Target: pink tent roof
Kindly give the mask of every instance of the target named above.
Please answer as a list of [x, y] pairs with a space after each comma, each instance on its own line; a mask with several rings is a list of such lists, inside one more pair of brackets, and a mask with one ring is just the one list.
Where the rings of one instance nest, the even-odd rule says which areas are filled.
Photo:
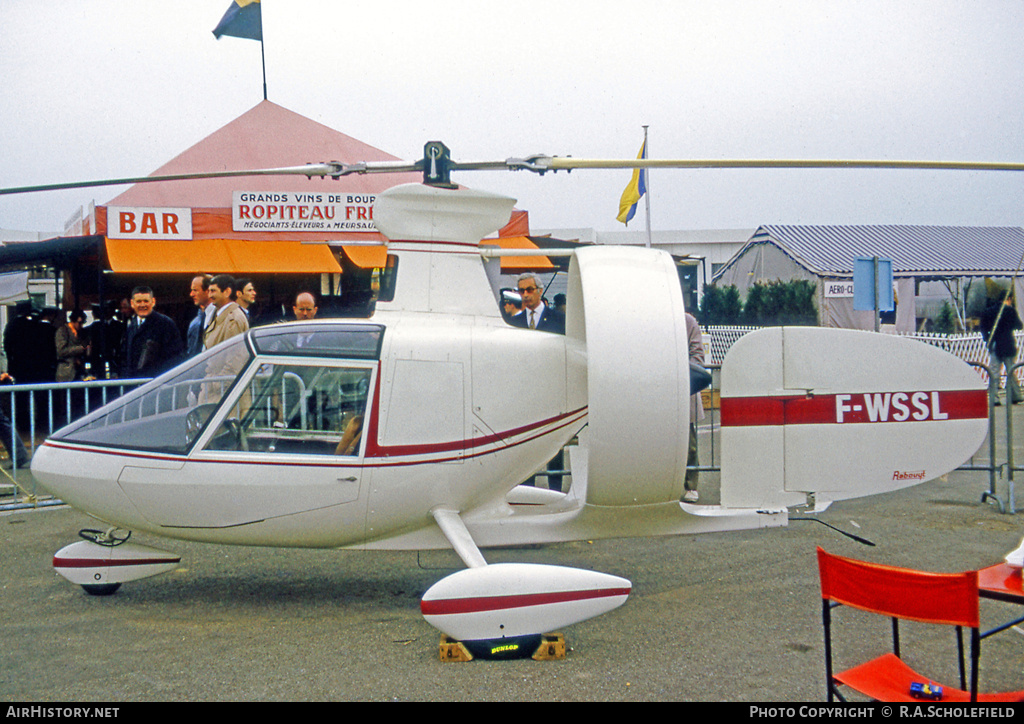
[[[393, 156], [271, 102], [266, 99], [244, 114], [186, 150], [151, 174], [156, 175], [295, 166], [326, 161], [356, 162], [401, 160]], [[108, 206], [159, 206], [206, 208], [231, 208], [233, 191], [273, 191], [378, 193], [398, 184], [421, 181], [420, 173], [353, 176], [336, 180], [293, 176], [266, 176], [143, 183], [134, 185], [109, 202]]]

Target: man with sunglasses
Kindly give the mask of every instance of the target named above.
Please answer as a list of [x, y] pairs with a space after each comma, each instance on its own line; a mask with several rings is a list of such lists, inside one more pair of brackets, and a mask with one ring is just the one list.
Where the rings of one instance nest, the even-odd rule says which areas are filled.
[[[524, 273], [517, 278], [517, 287], [522, 299], [522, 311], [512, 317], [510, 323], [515, 326], [565, 335], [565, 318], [561, 313], [545, 304], [542, 299], [543, 291], [538, 278], [530, 273]], [[564, 466], [563, 452], [559, 451], [549, 462], [547, 466], [548, 473], [546, 476], [549, 489], [562, 492], [562, 470]], [[535, 486], [535, 477], [533, 476], [522, 484]]]
[[524, 273], [518, 277], [517, 286], [523, 302], [523, 310], [511, 318], [511, 325], [561, 334], [565, 334], [565, 317], [542, 301], [543, 289], [537, 277], [530, 273]]

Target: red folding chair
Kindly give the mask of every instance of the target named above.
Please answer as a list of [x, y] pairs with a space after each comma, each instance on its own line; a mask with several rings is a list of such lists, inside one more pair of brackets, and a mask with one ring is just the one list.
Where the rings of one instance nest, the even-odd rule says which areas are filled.
[[[823, 623], [825, 638], [826, 678], [828, 700], [845, 700], [839, 690], [840, 685], [849, 687], [875, 700], [888, 702], [920, 701], [921, 697], [911, 695], [911, 685], [916, 683], [942, 686], [942, 702], [1007, 701], [1024, 700], [1024, 691], [1001, 693], [978, 693], [978, 666], [980, 654], [978, 575], [976, 571], [953, 574], [930, 573], [859, 561], [829, 554], [819, 547], [817, 551], [821, 586]], [[893, 651], [837, 674], [833, 672], [831, 610], [841, 604], [888, 617], [892, 619]], [[899, 620], [908, 620], [956, 627], [959, 654], [960, 688], [955, 688], [940, 684], [916, 672], [900, 659]], [[970, 629], [970, 681], [968, 685], [965, 667], [963, 629]]]

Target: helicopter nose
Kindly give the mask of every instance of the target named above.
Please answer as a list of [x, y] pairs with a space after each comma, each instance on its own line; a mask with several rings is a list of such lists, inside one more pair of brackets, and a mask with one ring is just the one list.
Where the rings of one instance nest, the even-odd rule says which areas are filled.
[[124, 465], [113, 456], [76, 449], [70, 446], [58, 445], [48, 441], [37, 449], [31, 463], [31, 472], [40, 486], [67, 504], [95, 515], [107, 521], [128, 523], [136, 517], [134, 507], [121, 489], [117, 482]]

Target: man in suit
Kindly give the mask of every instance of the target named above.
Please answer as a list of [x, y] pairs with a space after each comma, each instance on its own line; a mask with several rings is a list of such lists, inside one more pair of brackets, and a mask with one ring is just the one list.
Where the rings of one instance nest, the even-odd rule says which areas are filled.
[[[565, 335], [565, 318], [561, 313], [543, 303], [543, 289], [537, 277], [530, 273], [524, 273], [517, 278], [517, 287], [522, 299], [522, 311], [512, 317], [511, 325]], [[562, 478], [561, 471], [564, 466], [563, 452], [559, 451], [547, 464], [547, 480], [549, 489], [562, 492]], [[532, 477], [523, 483], [529, 485], [535, 485], [535, 478]]]
[[134, 315], [129, 322], [122, 340], [120, 375], [125, 378], [155, 377], [180, 360], [185, 351], [184, 344], [176, 324], [167, 316], [155, 311], [156, 301], [152, 288], [141, 286], [133, 289], [130, 302]]
[[512, 318], [511, 323], [516, 326], [561, 334], [565, 334], [565, 319], [563, 315], [543, 302], [543, 289], [537, 277], [530, 273], [524, 273], [518, 277], [517, 286], [523, 302], [523, 310]]
[[236, 280], [236, 287], [234, 291], [235, 301], [246, 316], [252, 326], [255, 309], [255, 304], [257, 296], [257, 291], [253, 283], [250, 279], [241, 278]]
[[197, 355], [205, 349], [203, 337], [205, 328], [209, 325], [209, 318], [206, 313], [207, 309], [211, 310], [209, 300], [209, 286], [211, 277], [207, 275], [197, 275], [192, 279], [189, 295], [197, 309], [196, 314], [190, 322], [187, 331], [187, 353], [189, 357]]

